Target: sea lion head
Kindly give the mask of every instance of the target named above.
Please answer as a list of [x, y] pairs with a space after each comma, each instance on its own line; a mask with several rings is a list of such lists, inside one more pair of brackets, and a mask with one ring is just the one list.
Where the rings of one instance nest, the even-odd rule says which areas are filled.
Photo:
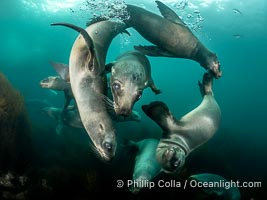
[[185, 162], [185, 153], [183, 149], [178, 146], [173, 144], [174, 145], [167, 144], [164, 142], [160, 142], [157, 148], [156, 153], [156, 157], [158, 161], [161, 165], [163, 169], [166, 173], [174, 173], [178, 172]]
[[90, 136], [92, 143], [90, 143], [91, 149], [97, 157], [101, 160], [105, 162], [110, 162], [115, 157], [115, 153], [117, 148], [117, 143], [115, 133], [115, 131], [113, 127], [108, 127], [107, 128], [108, 124], [101, 120], [97, 120], [93, 122], [93, 126], [91, 123], [90, 132]]
[[66, 84], [66, 82], [58, 76], [50, 76], [40, 81], [40, 87], [45, 88], [47, 88], [57, 90], [61, 90], [63, 89], [65, 84]]
[[141, 73], [131, 71], [133, 70], [128, 70], [126, 65], [123, 68], [123, 70], [118, 70], [122, 68], [116, 66], [121, 65], [118, 63], [113, 66], [112, 71], [112, 75], [110, 81], [111, 89], [113, 97], [114, 103], [114, 109], [116, 113], [116, 114], [121, 115], [127, 116], [131, 115], [134, 104], [141, 98], [145, 86], [142, 82], [143, 78], [143, 74]]

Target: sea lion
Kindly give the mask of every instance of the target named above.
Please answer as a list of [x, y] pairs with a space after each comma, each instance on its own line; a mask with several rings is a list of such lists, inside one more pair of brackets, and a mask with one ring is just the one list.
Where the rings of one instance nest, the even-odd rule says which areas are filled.
[[64, 111], [64, 113], [62, 108], [52, 107], [44, 107], [42, 110], [42, 112], [46, 114], [50, 117], [56, 120], [57, 124], [56, 126], [56, 130], [57, 134], [60, 134], [64, 125], [69, 127], [78, 128], [83, 128], [83, 124], [82, 123], [79, 115], [79, 111], [71, 106], [70, 106]]
[[217, 78], [221, 77], [222, 73], [220, 69], [220, 64], [216, 54], [212, 52], [201, 43], [198, 39], [191, 31], [188, 27], [179, 17], [176, 13], [160, 1], [156, 1], [159, 9], [164, 18], [156, 14], [137, 6], [131, 5], [127, 5], [127, 9], [129, 16], [124, 22], [130, 27], [134, 28], [137, 31], [147, 40], [157, 46], [135, 46], [135, 50], [136, 49], [142, 52], [147, 55], [152, 56], [177, 57], [182, 58], [191, 59], [197, 61], [204, 68], [208, 70]]
[[178, 120], [176, 120], [165, 103], [159, 101], [150, 103], [149, 105], [143, 105], [142, 108], [146, 115], [150, 117], [154, 121], [163, 129], [163, 136], [160, 141], [158, 146], [156, 155], [158, 160], [161, 164], [163, 169], [167, 172], [173, 173], [178, 172], [183, 165], [187, 156], [195, 149], [210, 139], [215, 133], [219, 127], [221, 119], [221, 113], [220, 108], [215, 99], [212, 90], [212, 75], [209, 73], [204, 73], [202, 84], [199, 81], [200, 90], [203, 95], [203, 98], [201, 104]]
[[162, 93], [155, 85], [153, 80], [151, 76], [151, 68], [150, 63], [146, 56], [140, 52], [136, 51], [128, 51], [117, 57], [115, 61], [107, 65], [111, 70], [110, 81], [110, 85], [114, 103], [114, 109], [116, 114], [120, 115], [129, 116], [131, 113], [134, 105], [136, 101], [138, 101], [141, 97], [142, 93], [145, 88], [150, 87], [152, 91], [156, 94]]
[[110, 101], [104, 95], [106, 92], [106, 76], [104, 72], [106, 56], [110, 44], [114, 37], [125, 30], [125, 24], [113, 21], [105, 20], [99, 20], [93, 22], [85, 29], [76, 26], [72, 24], [64, 23], [54, 23], [50, 25], [62, 25], [73, 29], [79, 32], [80, 34], [75, 41], [70, 52], [69, 65], [70, 82], [80, 115], [83, 124], [94, 145], [95, 150], [103, 161], [111, 161], [115, 155], [117, 144], [114, 126], [108, 114], [105, 102], [103, 101]]
[[[49, 106], [45, 106], [47, 107], [42, 108], [42, 112], [46, 114], [57, 121], [57, 127], [56, 129], [58, 134], [61, 130], [63, 125], [65, 125], [69, 127], [83, 129], [84, 127], [80, 117], [78, 109], [74, 106], [69, 106], [65, 109], [64, 113], [62, 108], [60, 108]], [[117, 116], [115, 113], [109, 113], [112, 120], [117, 123], [122, 122], [130, 121], [134, 121], [138, 122], [141, 121], [141, 117], [138, 112], [133, 110], [132, 114], [128, 117]]]
[[[197, 184], [202, 183], [203, 187], [199, 187], [196, 189], [195, 187], [191, 190], [198, 191], [195, 195], [198, 200], [201, 196], [202, 198], [200, 199], [212, 199], [233, 200], [239, 200], [241, 199], [241, 195], [239, 190], [237, 186], [231, 185], [225, 183], [230, 183], [230, 182], [220, 175], [208, 173], [205, 173], [201, 174], [197, 174], [191, 175], [188, 179], [189, 185], [195, 186]], [[204, 184], [210, 186], [208, 187], [204, 187]]]
[[70, 82], [69, 71], [69, 67], [68, 65], [63, 63], [50, 61], [50, 63], [53, 67], [55, 70], [59, 75], [62, 79], [69, 83]]
[[159, 163], [156, 158], [156, 149], [158, 145], [159, 141], [158, 139], [149, 138], [145, 139], [144, 139], [137, 142], [132, 142], [132, 145], [136, 148], [137, 152], [135, 160], [135, 164], [133, 173], [132, 180], [128, 186], [130, 186], [129, 188], [132, 193], [137, 194], [142, 188], [147, 187], [148, 187], [150, 181], [154, 179], [161, 171], [161, 167]]
[[50, 76], [40, 81], [40, 87], [64, 92], [65, 99], [64, 110], [68, 107], [72, 99], [73, 101], [74, 97], [72, 92], [70, 83], [58, 76]]

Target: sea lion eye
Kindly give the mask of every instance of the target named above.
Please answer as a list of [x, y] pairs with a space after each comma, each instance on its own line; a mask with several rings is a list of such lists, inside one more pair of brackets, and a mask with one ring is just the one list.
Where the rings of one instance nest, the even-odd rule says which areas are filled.
[[44, 83], [48, 83], [50, 81], [48, 80], [50, 79], [46, 78], [41, 81]]
[[121, 85], [118, 83], [113, 83], [112, 88], [113, 86], [113, 89], [117, 91], [121, 89]]
[[142, 95], [142, 91], [138, 91], [140, 92], [137, 92], [136, 100], [139, 100], [140, 99]]

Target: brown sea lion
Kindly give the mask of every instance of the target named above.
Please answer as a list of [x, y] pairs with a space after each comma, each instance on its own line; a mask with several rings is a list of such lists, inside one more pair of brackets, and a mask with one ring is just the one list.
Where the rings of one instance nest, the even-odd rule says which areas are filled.
[[114, 109], [117, 115], [122, 115], [127, 116], [131, 115], [132, 110], [135, 103], [137, 101], [140, 99], [144, 89], [150, 87], [152, 91], [156, 94], [162, 93], [155, 85], [153, 80], [151, 76], [151, 68], [150, 63], [146, 56], [140, 52], [136, 51], [129, 51], [124, 53], [117, 57], [115, 61], [107, 65], [111, 68], [110, 83], [111, 90], [114, 102]]
[[[65, 109], [64, 113], [62, 108], [60, 108], [49, 106], [47, 106], [42, 108], [42, 112], [46, 114], [50, 117], [55, 119], [57, 122], [56, 131], [59, 135], [64, 124], [65, 125], [69, 127], [83, 129], [84, 127], [80, 117], [78, 109], [74, 106], [69, 106]], [[128, 117], [117, 116], [115, 113], [109, 113], [112, 120], [115, 122], [120, 123], [118, 122], [134, 121], [138, 122], [141, 121], [141, 117], [138, 112], [133, 110], [132, 114]]]
[[215, 133], [219, 127], [221, 119], [221, 113], [220, 108], [215, 99], [212, 90], [212, 75], [205, 72], [202, 83], [199, 83], [201, 92], [203, 95], [203, 99], [200, 105], [190, 112], [188, 113], [178, 120], [176, 120], [165, 103], [159, 101], [150, 103], [151, 104], [142, 106], [144, 112], [163, 129], [163, 136], [158, 145], [156, 154], [158, 160], [161, 164], [163, 169], [167, 172], [173, 173], [178, 172], [183, 165], [187, 156], [195, 149], [210, 139]]
[[71, 87], [75, 98], [82, 122], [94, 145], [96, 151], [104, 161], [111, 161], [115, 155], [117, 144], [114, 126], [108, 114], [105, 101], [109, 101], [107, 97], [105, 97], [107, 84], [106, 83], [106, 76], [104, 72], [105, 68], [105, 60], [109, 46], [115, 36], [124, 31], [125, 27], [125, 24], [107, 20], [99, 20], [91, 24], [85, 29], [66, 23], [56, 23], [51, 25], [59, 25], [66, 26], [80, 32], [80, 34], [75, 41], [72, 47], [69, 60], [69, 70]]
[[133, 28], [139, 32], [144, 38], [152, 43], [157, 46], [135, 46], [135, 50], [136, 49], [142, 52], [147, 55], [152, 56], [157, 56], [174, 57], [190, 59], [197, 61], [203, 67], [208, 70], [217, 78], [221, 77], [222, 73], [220, 69], [220, 64], [216, 55], [203, 45], [180, 18], [176, 13], [160, 1], [156, 1], [159, 9], [164, 18], [160, 16], [142, 8], [132, 5], [127, 5], [127, 9], [130, 17], [124, 21], [128, 26]]
[[68, 107], [72, 99], [74, 99], [73, 93], [72, 92], [70, 83], [58, 76], [50, 76], [46, 78], [45, 78], [40, 81], [40, 86], [41, 88], [45, 88], [59, 91], [63, 91], [64, 93], [65, 99], [64, 110]]

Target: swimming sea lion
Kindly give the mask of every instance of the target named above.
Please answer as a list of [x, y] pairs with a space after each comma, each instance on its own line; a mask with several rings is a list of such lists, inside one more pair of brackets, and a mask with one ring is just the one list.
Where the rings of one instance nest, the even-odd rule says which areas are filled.
[[137, 154], [135, 160], [135, 165], [131, 184], [129, 185], [130, 186], [130, 191], [135, 194], [136, 194], [143, 188], [148, 186], [149, 182], [159, 174], [161, 170], [161, 167], [159, 163], [156, 158], [156, 151], [159, 141], [159, 140], [151, 138], [147, 138], [137, 142], [132, 142], [133, 144], [137, 149]]
[[112, 62], [107, 66], [111, 67], [110, 84], [114, 102], [114, 109], [116, 114], [120, 115], [129, 116], [136, 101], [138, 101], [141, 97], [142, 93], [145, 88], [150, 87], [155, 94], [159, 94], [160, 90], [156, 87], [153, 80], [151, 76], [151, 70], [150, 63], [146, 56], [140, 52], [136, 51], [128, 51], [117, 57], [116, 61]]
[[70, 83], [68, 83], [60, 77], [58, 76], [50, 76], [46, 78], [45, 78], [40, 81], [40, 87], [45, 88], [61, 91], [68, 90], [70, 89]]
[[74, 99], [73, 93], [72, 92], [70, 83], [58, 76], [50, 76], [40, 81], [40, 86], [43, 88], [45, 88], [59, 91], [63, 91], [64, 93], [65, 99], [64, 110], [68, 107], [72, 99]]
[[220, 108], [215, 99], [212, 90], [212, 75], [205, 73], [203, 77], [203, 81], [199, 84], [201, 92], [204, 95], [201, 104], [178, 120], [176, 120], [165, 103], [159, 101], [150, 103], [151, 104], [142, 106], [143, 111], [163, 129], [163, 136], [159, 143], [156, 154], [158, 160], [161, 164], [163, 169], [167, 172], [173, 173], [178, 171], [183, 165], [187, 156], [195, 149], [210, 139], [215, 133], [219, 127], [221, 119], [221, 113]]
[[222, 73], [220, 69], [220, 64], [216, 55], [203, 45], [194, 35], [191, 31], [175, 12], [161, 2], [160, 1], [156, 1], [159, 9], [164, 18], [160, 16], [142, 8], [132, 5], [127, 5], [128, 13], [130, 17], [123, 21], [130, 27], [132, 27], [136, 30], [146, 39], [157, 46], [137, 46], [134, 48], [140, 51], [147, 55], [152, 56], [157, 56], [174, 57], [190, 59], [197, 61], [203, 67], [208, 70], [217, 78], [221, 77]]
[[[57, 127], [56, 129], [58, 134], [61, 130], [63, 125], [65, 125], [69, 127], [82, 129], [84, 127], [80, 117], [78, 109], [74, 106], [68, 106], [63, 113], [63, 109], [55, 107], [49, 106], [45, 106], [47, 107], [42, 108], [42, 112], [47, 114], [49, 117], [54, 118], [57, 122]], [[117, 116], [117, 115], [113, 113], [109, 113], [112, 120], [115, 122], [120, 123], [118, 122], [134, 121], [138, 122], [142, 119], [138, 112], [133, 110], [132, 114], [128, 117]]]
[[[188, 181], [193, 182], [189, 184], [191, 185], [195, 185], [198, 183], [208, 184], [210, 186], [208, 187], [200, 187], [197, 189], [201, 190], [196, 195], [195, 193], [196, 197], [204, 197], [200, 199], [214, 199], [235, 200], [239, 200], [241, 199], [241, 195], [239, 190], [237, 186], [236, 186], [228, 184], [225, 183], [230, 182], [220, 175], [208, 173], [204, 173], [202, 174], [197, 174], [191, 175], [188, 179]], [[196, 190], [196, 187], [192, 189]]]
[[55, 23], [51, 25], [60, 25], [68, 27], [80, 32], [80, 34], [75, 41], [72, 47], [69, 60], [69, 70], [71, 87], [75, 98], [82, 122], [96, 149], [96, 151], [104, 161], [111, 161], [115, 155], [117, 143], [114, 126], [108, 114], [104, 100], [108, 101], [107, 97], [103, 96], [106, 92], [106, 76], [104, 72], [106, 55], [111, 42], [116, 35], [124, 31], [125, 27], [125, 24], [107, 20], [97, 21], [91, 24], [85, 29], [83, 29], [74, 25], [66, 23]]
[[55, 119], [57, 123], [56, 128], [57, 135], [58, 134], [60, 134], [63, 127], [63, 125], [70, 127], [77, 128], [83, 128], [83, 125], [80, 118], [78, 110], [73, 108], [70, 106], [64, 111], [64, 113], [62, 108], [50, 107], [44, 107], [42, 110], [42, 112], [46, 114], [50, 117]]

